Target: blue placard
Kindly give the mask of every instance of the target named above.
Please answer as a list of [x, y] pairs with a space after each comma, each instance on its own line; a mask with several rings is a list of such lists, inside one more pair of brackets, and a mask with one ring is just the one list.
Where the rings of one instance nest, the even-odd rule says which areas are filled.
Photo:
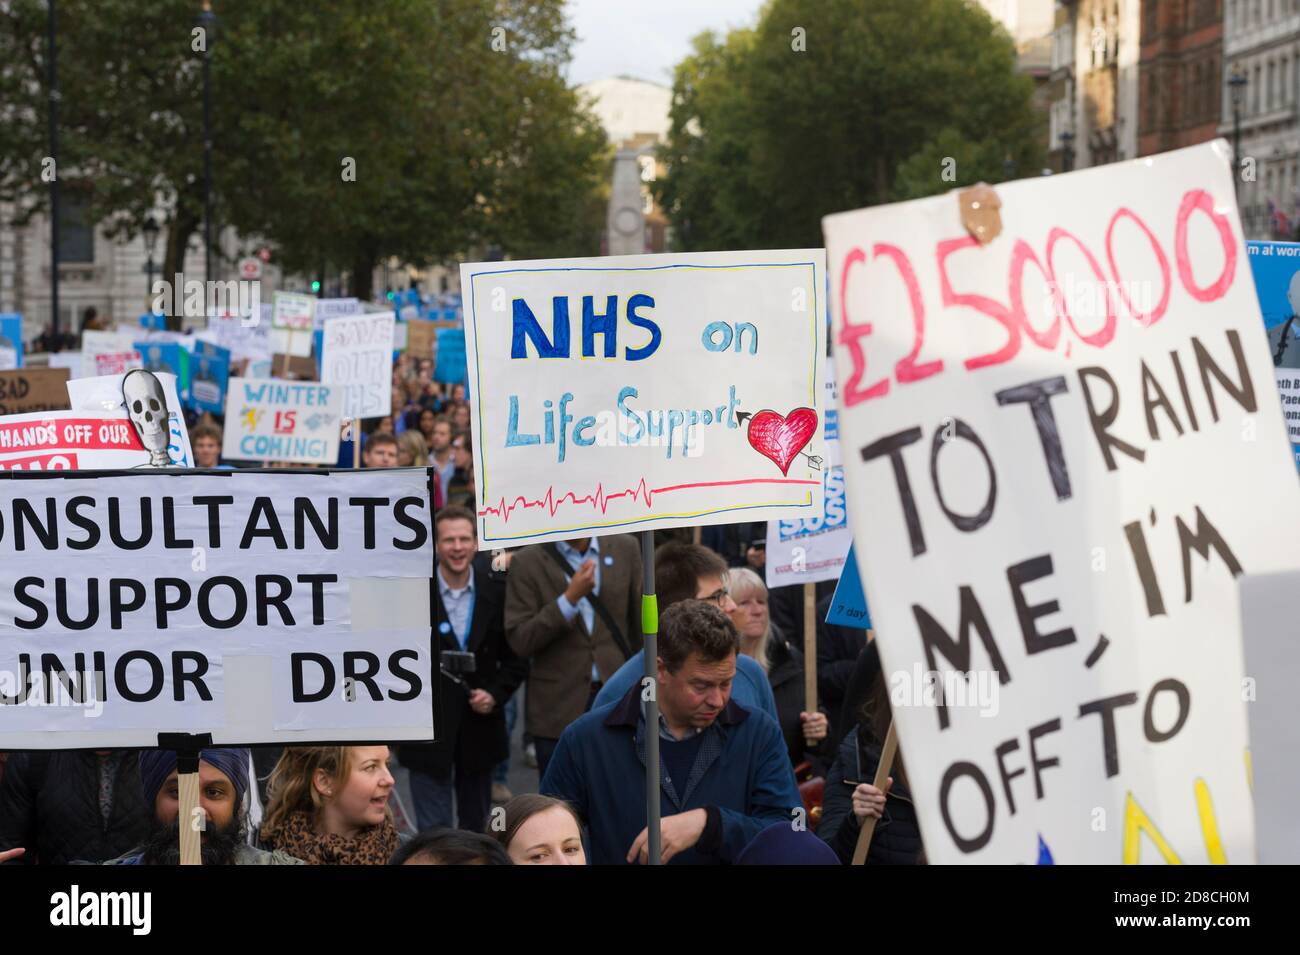
[[433, 380], [445, 383], [458, 384], [467, 384], [467, 374], [465, 334], [463, 329], [438, 329], [436, 359]]
[[141, 355], [143, 366], [147, 371], [170, 373], [176, 377], [177, 394], [184, 406], [190, 404], [190, 375], [191, 357], [188, 350], [176, 342], [145, 341], [136, 341], [133, 346]]
[[0, 314], [0, 370], [16, 369], [23, 367], [24, 355], [22, 336], [22, 315], [17, 313]]
[[139, 316], [139, 323], [142, 328], [153, 330], [166, 331], [166, 315], [159, 313], [146, 313]]
[[831, 601], [830, 609], [826, 618], [826, 623], [862, 629], [870, 629], [872, 625], [855, 556], [855, 544], [850, 549]]
[[1263, 319], [1267, 332], [1270, 352], [1296, 465], [1300, 470], [1300, 318], [1296, 317], [1300, 309], [1300, 242], [1247, 242], [1248, 255]]
[[197, 410], [220, 415], [224, 412], [231, 357], [230, 350], [199, 338], [195, 343], [190, 364], [191, 371], [189, 406]]

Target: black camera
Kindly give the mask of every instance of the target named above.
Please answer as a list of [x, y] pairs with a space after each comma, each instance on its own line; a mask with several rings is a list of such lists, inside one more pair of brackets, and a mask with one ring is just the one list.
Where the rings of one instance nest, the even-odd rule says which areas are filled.
[[452, 676], [470, 674], [476, 672], [476, 655], [471, 652], [442, 650], [440, 657], [440, 669]]

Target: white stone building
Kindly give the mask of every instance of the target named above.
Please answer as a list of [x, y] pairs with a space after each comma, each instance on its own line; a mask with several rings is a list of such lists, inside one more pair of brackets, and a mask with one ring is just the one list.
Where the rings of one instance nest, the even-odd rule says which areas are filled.
[[1297, 120], [1297, 105], [1300, 100], [1300, 0], [1226, 0], [1224, 7], [1224, 83], [1220, 133], [1231, 142], [1234, 134], [1233, 88], [1228, 81], [1236, 72], [1246, 80], [1239, 93], [1240, 150], [1242, 158], [1249, 161], [1240, 173], [1239, 202], [1248, 239], [1292, 238], [1300, 221], [1300, 130]]

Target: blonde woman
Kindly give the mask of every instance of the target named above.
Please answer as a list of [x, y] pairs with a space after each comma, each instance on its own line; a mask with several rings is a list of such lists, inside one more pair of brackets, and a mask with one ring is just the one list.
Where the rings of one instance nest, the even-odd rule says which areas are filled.
[[282, 850], [312, 865], [386, 865], [398, 847], [399, 839], [388, 804], [395, 784], [388, 767], [390, 756], [388, 746], [287, 747], [272, 773], [268, 785], [268, 803], [259, 838], [265, 848]]
[[398, 467], [427, 467], [429, 463], [429, 452], [423, 436], [417, 431], [406, 430], [398, 438]]
[[730, 616], [740, 635], [740, 652], [755, 659], [766, 672], [775, 699], [778, 718], [793, 766], [807, 760], [812, 762], [815, 775], [823, 771], [833, 753], [827, 746], [828, 726], [827, 715], [821, 712], [811, 713], [804, 711], [804, 659], [801, 650], [773, 625], [769, 614], [767, 589], [762, 579], [750, 568], [740, 568], [729, 571], [729, 593], [736, 606]]

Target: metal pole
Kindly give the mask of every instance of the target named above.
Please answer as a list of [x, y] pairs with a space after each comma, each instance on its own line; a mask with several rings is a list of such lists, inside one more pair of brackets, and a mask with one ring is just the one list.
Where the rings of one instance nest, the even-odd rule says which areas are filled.
[[211, 118], [210, 52], [213, 39], [211, 27], [214, 19], [209, 6], [206, 2], [203, 18], [205, 27], [204, 46], [203, 81], [204, 164], [204, 233], [205, 255], [205, 282], [212, 282], [212, 207], [211, 203], [212, 183], [211, 153], [212, 147]]
[[661, 858], [660, 801], [659, 712], [657, 700], [657, 651], [658, 611], [655, 590], [655, 567], [653, 531], [642, 531], [643, 584], [642, 619], [644, 646], [644, 674], [652, 693], [643, 693], [645, 724], [647, 827], [648, 834], [647, 849], [649, 864], [659, 865]]
[[48, 52], [47, 61], [48, 109], [48, 133], [50, 154], [53, 164], [53, 173], [50, 183], [51, 267], [51, 323], [52, 339], [57, 341], [60, 321], [59, 310], [59, 220], [60, 214], [58, 168], [58, 110], [56, 26], [56, 0], [47, 0], [48, 20]]

